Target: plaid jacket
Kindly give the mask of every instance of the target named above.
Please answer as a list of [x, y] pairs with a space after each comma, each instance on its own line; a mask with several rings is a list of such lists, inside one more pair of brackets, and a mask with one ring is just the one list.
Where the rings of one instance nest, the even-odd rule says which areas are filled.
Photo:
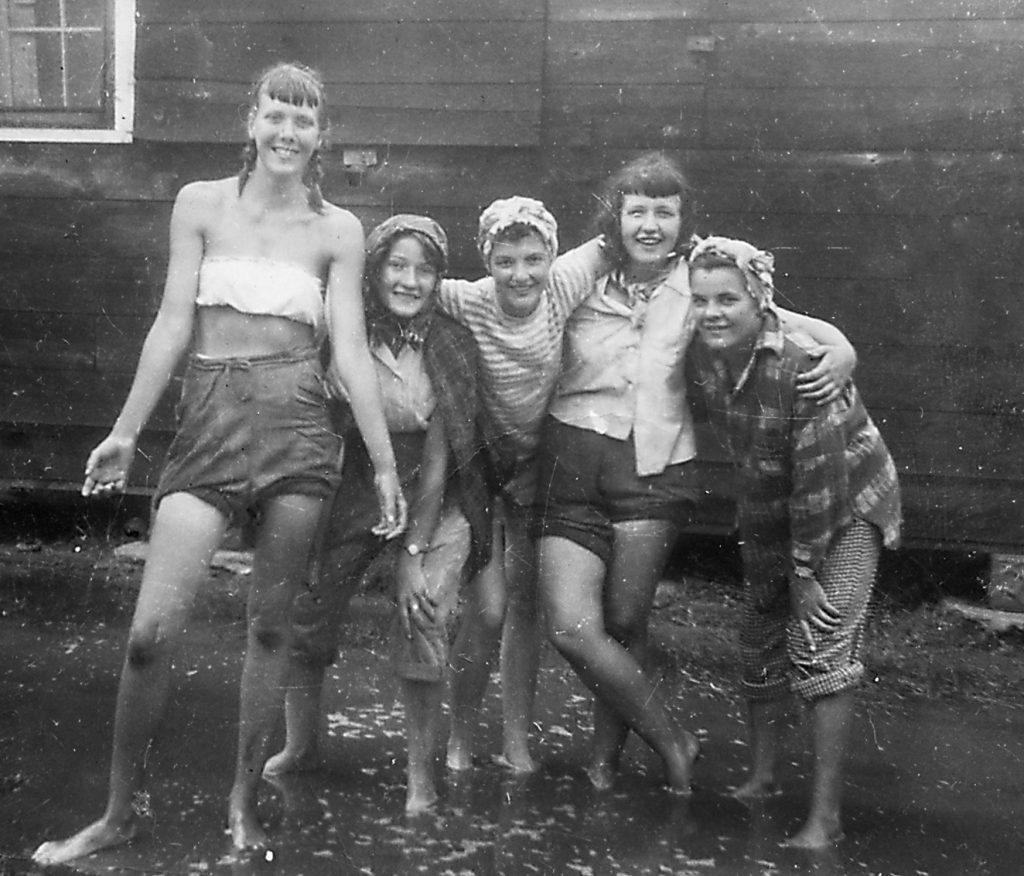
[[878, 526], [888, 547], [898, 544], [901, 519], [900, 497], [895, 466], [882, 439], [851, 382], [840, 399], [824, 407], [797, 394], [796, 377], [814, 365], [801, 334], [784, 332], [773, 312], [768, 314], [748, 365], [734, 383], [723, 362], [710, 355], [699, 341], [692, 346], [693, 376], [703, 394], [712, 428], [727, 447], [738, 471], [737, 510], [748, 583], [766, 595], [786, 581], [796, 584], [816, 574], [836, 534], [857, 517]]

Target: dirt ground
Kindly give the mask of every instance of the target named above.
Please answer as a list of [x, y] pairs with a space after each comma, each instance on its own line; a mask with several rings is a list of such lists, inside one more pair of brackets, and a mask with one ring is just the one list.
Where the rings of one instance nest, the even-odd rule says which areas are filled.
[[[901, 551], [885, 555], [880, 575], [867, 645], [870, 684], [879, 695], [960, 698], [1014, 705], [1024, 702], [1024, 632], [1018, 627], [999, 632], [948, 607], [951, 597], [969, 605], [984, 606], [987, 557], [968, 554]], [[0, 496], [0, 615], [58, 622], [87, 613], [93, 621], [123, 623], [131, 613], [142, 564], [115, 554], [115, 548], [145, 538], [146, 507], [142, 499], [124, 498], [86, 502], [70, 494], [41, 496], [14, 493]], [[740, 594], [739, 565], [734, 546], [718, 538], [687, 539], [667, 571], [652, 618], [652, 635], [666, 661], [709, 684], [735, 685], [735, 625]], [[246, 575], [244, 562], [211, 571], [211, 586], [203, 590], [195, 610], [203, 615], [242, 623]], [[362, 607], [348, 630], [352, 642], [384, 636], [382, 618], [386, 597], [380, 584], [369, 583]]]

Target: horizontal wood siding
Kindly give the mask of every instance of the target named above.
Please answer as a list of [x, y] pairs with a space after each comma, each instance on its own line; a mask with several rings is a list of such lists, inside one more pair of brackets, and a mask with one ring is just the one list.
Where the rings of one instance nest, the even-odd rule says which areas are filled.
[[[326, 195], [354, 212], [367, 228], [396, 210], [434, 214], [450, 231], [454, 274], [480, 275], [473, 239], [480, 207], [515, 192], [543, 198], [558, 216], [565, 246], [584, 239], [595, 191], [606, 174], [643, 149], [665, 148], [687, 168], [698, 196], [702, 231], [744, 236], [776, 252], [781, 303], [835, 321], [859, 347], [858, 384], [897, 461], [904, 486], [908, 537], [912, 543], [1024, 549], [1024, 274], [1021, 218], [1024, 214], [1024, 4], [1013, 0], [829, 0], [813, 4], [781, 0], [325, 0], [291, 4], [246, 0], [138, 0], [137, 142], [115, 146], [0, 144], [0, 250], [5, 272], [0, 304], [0, 480], [45, 484], [78, 481], [85, 455], [117, 414], [159, 298], [167, 252], [167, 221], [175, 194], [185, 182], [234, 173], [244, 129], [247, 88], [257, 69], [285, 57], [309, 63], [324, 73], [331, 103], [332, 145], [325, 154]], [[132, 479], [140, 489], [153, 484], [173, 420], [173, 387], [157, 411]], [[701, 433], [712, 494], [704, 524], [728, 525], [730, 480], [720, 447]], [[343, 164], [346, 146], [371, 147], [377, 165], [362, 175]]]
[[[735, 2], [626, 3], [621, 0], [551, 0], [544, 133], [555, 204], [581, 204], [610, 169], [645, 148], [667, 149], [688, 169], [701, 204], [701, 231], [745, 237], [776, 252], [781, 304], [835, 321], [859, 348], [858, 384], [894, 455], [906, 490], [908, 538], [915, 543], [1024, 545], [1024, 444], [1024, 311], [1022, 258], [1024, 85], [1019, 75], [1024, 47], [1024, 4], [1013, 2], [835, 2], [807, 4], [779, 0]], [[729, 495], [729, 480], [712, 466], [711, 488], [719, 495]], [[722, 449], [704, 437], [705, 456], [722, 460]]]
[[[145, 335], [159, 302], [166, 265], [168, 224], [174, 196], [186, 182], [230, 174], [238, 167], [239, 143], [179, 144], [143, 142], [124, 147], [0, 144], [0, 254], [5, 268], [0, 307], [0, 447], [7, 448], [0, 479], [34, 483], [79, 481], [87, 450], [108, 430], [125, 398]], [[343, 163], [343, 148], [329, 148], [324, 160], [326, 198], [353, 211], [367, 230], [396, 210], [424, 211], [437, 217], [451, 233], [453, 273], [478, 277], [482, 270], [474, 244], [477, 216], [486, 203], [517, 190], [540, 198], [544, 194], [535, 151], [510, 148], [460, 148], [455, 162], [449, 148], [393, 146], [380, 151], [380, 165], [351, 184]], [[168, 390], [149, 423], [146, 440], [159, 449], [166, 445], [174, 419], [177, 384]], [[163, 449], [136, 463], [132, 482], [142, 487], [153, 480]]]
[[531, 146], [539, 142], [544, 13], [541, 0], [521, 2], [369, 2], [365, 0], [293, 4], [265, 2], [185, 3], [141, 2], [136, 69], [138, 82], [136, 136], [166, 142], [236, 142], [242, 134], [249, 88], [255, 72], [280, 60], [302, 61], [320, 71], [329, 90], [332, 138], [339, 144], [378, 144]]

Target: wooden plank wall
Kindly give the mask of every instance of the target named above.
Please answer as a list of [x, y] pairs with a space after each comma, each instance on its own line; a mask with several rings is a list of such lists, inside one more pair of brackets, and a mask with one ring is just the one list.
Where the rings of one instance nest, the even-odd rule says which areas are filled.
[[845, 330], [861, 352], [857, 381], [898, 462], [906, 495], [908, 540], [919, 544], [1024, 546], [1024, 318], [1020, 216], [1024, 215], [1024, 85], [1019, 75], [1024, 47], [1024, 7], [1021, 3], [900, 0], [889, 2], [758, 0], [700, 3], [551, 0], [544, 133], [556, 163], [548, 169], [564, 205], [585, 203], [585, 192], [611, 168], [640, 148], [667, 148], [688, 168], [702, 202], [703, 230], [748, 238], [776, 252], [784, 303], [833, 320]]
[[[539, 138], [545, 19], [540, 0], [323, 0], [293, 4], [253, 0], [139, 0], [136, 142], [125, 146], [0, 144], [0, 242], [5, 280], [0, 309], [0, 480], [37, 485], [78, 483], [87, 452], [114, 419], [128, 389], [143, 337], [158, 303], [167, 254], [167, 225], [174, 194], [188, 181], [225, 175], [237, 170], [249, 88], [257, 71], [279, 60], [297, 60], [317, 68], [324, 77], [329, 97], [332, 146], [325, 159], [327, 197], [353, 210], [368, 227], [398, 209], [432, 212], [452, 233], [457, 264], [479, 272], [472, 241], [480, 205], [515, 189], [518, 179], [536, 178], [536, 148]], [[150, 422], [132, 478], [134, 490], [152, 488], [173, 422], [173, 389]], [[344, 148], [366, 146], [375, 148], [379, 162], [370, 179], [345, 172]]]
[[[664, 148], [685, 164], [699, 192], [703, 230], [747, 237], [776, 252], [785, 304], [835, 320], [860, 350], [859, 384], [899, 463], [907, 499], [908, 536], [913, 543], [1024, 548], [1022, 364], [1021, 257], [1024, 6], [1015, 0], [823, 0], [729, 0], [327, 0], [282, 5], [256, 0], [139, 0], [137, 143], [121, 147], [0, 145], [0, 243], [7, 280], [0, 301], [0, 385], [6, 389], [0, 410], [1, 478], [77, 481], [84, 453], [121, 403], [163, 274], [167, 217], [174, 192], [188, 180], [230, 172], [236, 165], [247, 85], [254, 71], [284, 56], [322, 69], [332, 102], [327, 194], [371, 224], [395, 210], [431, 212], [450, 229], [457, 272], [479, 273], [471, 241], [477, 213], [490, 200], [516, 191], [543, 197], [558, 214], [567, 246], [584, 236], [594, 190], [608, 171], [643, 149]], [[373, 148], [380, 161], [364, 178], [346, 174], [342, 151], [348, 146]], [[164, 405], [149, 438], [154, 459], [167, 435], [170, 406]], [[150, 484], [155, 466], [141, 460], [135, 483]]]
[[141, 0], [136, 64], [139, 90], [136, 132], [143, 139], [208, 142], [238, 140], [238, 105], [244, 101], [255, 71], [281, 59], [297, 59], [314, 66], [323, 75], [330, 98], [333, 135], [340, 143], [398, 143], [422, 145], [534, 145], [538, 142], [544, 18], [542, 0], [366, 0], [322, 0], [298, 3], [192, 0]]

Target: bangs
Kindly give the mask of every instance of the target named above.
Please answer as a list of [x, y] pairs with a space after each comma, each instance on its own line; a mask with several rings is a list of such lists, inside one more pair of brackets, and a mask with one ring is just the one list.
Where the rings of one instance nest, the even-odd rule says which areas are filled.
[[305, 105], [317, 110], [322, 114], [324, 109], [324, 92], [323, 85], [312, 71], [296, 65], [289, 64], [276, 67], [267, 72], [261, 80], [256, 91], [256, 96], [262, 93], [273, 99], [297, 106]]
[[612, 177], [610, 189], [622, 195], [633, 194], [655, 198], [679, 196], [685, 201], [689, 200], [690, 189], [688, 181], [676, 164], [661, 153], [648, 153], [628, 164]]
[[656, 177], [637, 181], [634, 187], [622, 191], [623, 195], [634, 194], [654, 198], [662, 198], [676, 196], [683, 196], [685, 192], [681, 192], [677, 181], [664, 178]]
[[656, 198], [679, 196], [685, 197], [687, 190], [686, 183], [674, 169], [658, 165], [639, 169], [621, 190], [622, 195], [633, 194]]

